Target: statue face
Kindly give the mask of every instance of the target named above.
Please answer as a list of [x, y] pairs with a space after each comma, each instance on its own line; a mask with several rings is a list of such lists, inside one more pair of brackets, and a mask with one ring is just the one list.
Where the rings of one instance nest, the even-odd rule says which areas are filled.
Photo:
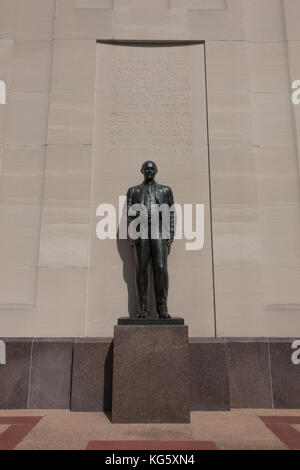
[[149, 182], [153, 181], [156, 174], [156, 170], [155, 165], [151, 162], [149, 162], [144, 166], [143, 171], [144, 177], [147, 182]]

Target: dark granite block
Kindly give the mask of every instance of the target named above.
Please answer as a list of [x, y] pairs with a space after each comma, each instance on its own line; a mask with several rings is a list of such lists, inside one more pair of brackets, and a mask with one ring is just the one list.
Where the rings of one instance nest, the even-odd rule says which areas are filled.
[[271, 371], [273, 394], [274, 408], [285, 409], [296, 409], [300, 408], [300, 365], [293, 364], [292, 359], [292, 355], [295, 350], [291, 348], [294, 339], [291, 339], [286, 342], [276, 342], [270, 341], [269, 345], [270, 349], [271, 367]]
[[191, 410], [217, 411], [218, 410], [230, 410], [229, 370], [228, 363], [228, 355], [227, 344], [223, 341], [218, 341], [200, 342], [196, 340], [190, 340], [189, 348], [190, 356], [191, 397]]
[[29, 399], [29, 408], [34, 409], [50, 409], [54, 408], [61, 409], [69, 409], [70, 405], [71, 376], [72, 362], [73, 339], [65, 339], [42, 339], [34, 340], [33, 344], [31, 373]]
[[177, 317], [173, 317], [169, 319], [157, 318], [147, 318], [143, 319], [124, 317], [122, 317], [118, 319], [118, 325], [172, 325], [184, 325], [184, 319], [182, 318]]
[[76, 341], [74, 345], [72, 377], [71, 408], [72, 411], [111, 411], [112, 403], [112, 376], [113, 342], [108, 338], [103, 340], [95, 338], [96, 339], [80, 339]]
[[188, 345], [188, 326], [182, 326], [116, 326], [114, 341], [113, 393], [112, 419], [114, 423], [188, 423], [190, 418], [189, 352]]
[[5, 409], [27, 409], [29, 377], [31, 354], [31, 345], [32, 341], [30, 338], [26, 339], [8, 339], [2, 338], [6, 345], [6, 364], [0, 365], [0, 408]]
[[271, 384], [269, 359], [268, 342], [258, 341], [260, 342], [235, 341], [237, 342], [228, 342], [229, 352], [229, 366], [230, 384], [231, 408], [272, 408]]

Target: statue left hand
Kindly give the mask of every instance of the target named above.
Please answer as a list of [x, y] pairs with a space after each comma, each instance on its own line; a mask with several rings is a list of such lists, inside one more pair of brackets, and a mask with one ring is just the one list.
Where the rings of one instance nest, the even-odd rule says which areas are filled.
[[174, 234], [170, 234], [170, 239], [166, 240], [166, 244], [168, 248], [169, 247], [170, 249], [172, 242], [173, 244], [174, 238]]

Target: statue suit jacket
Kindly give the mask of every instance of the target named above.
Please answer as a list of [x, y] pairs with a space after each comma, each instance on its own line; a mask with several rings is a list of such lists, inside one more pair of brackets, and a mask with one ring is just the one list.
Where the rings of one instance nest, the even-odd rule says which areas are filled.
[[[153, 184], [153, 188], [155, 192], [156, 199], [159, 205], [166, 204], [170, 207], [172, 207], [174, 203], [173, 193], [170, 187], [159, 184], [154, 181]], [[135, 204], [144, 204], [144, 198], [146, 186], [143, 182], [142, 184], [129, 188], [127, 194], [127, 214], [131, 206]], [[175, 229], [175, 210], [170, 211], [170, 232], [174, 235]], [[137, 241], [131, 240], [131, 246], [134, 246], [135, 242], [139, 242]]]

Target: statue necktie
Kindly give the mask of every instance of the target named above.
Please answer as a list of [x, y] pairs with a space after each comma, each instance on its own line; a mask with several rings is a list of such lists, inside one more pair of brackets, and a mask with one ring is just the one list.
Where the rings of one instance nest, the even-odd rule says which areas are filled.
[[149, 224], [151, 221], [151, 211], [152, 195], [152, 185], [150, 184], [148, 184], [147, 190], [148, 196], [148, 218]]

